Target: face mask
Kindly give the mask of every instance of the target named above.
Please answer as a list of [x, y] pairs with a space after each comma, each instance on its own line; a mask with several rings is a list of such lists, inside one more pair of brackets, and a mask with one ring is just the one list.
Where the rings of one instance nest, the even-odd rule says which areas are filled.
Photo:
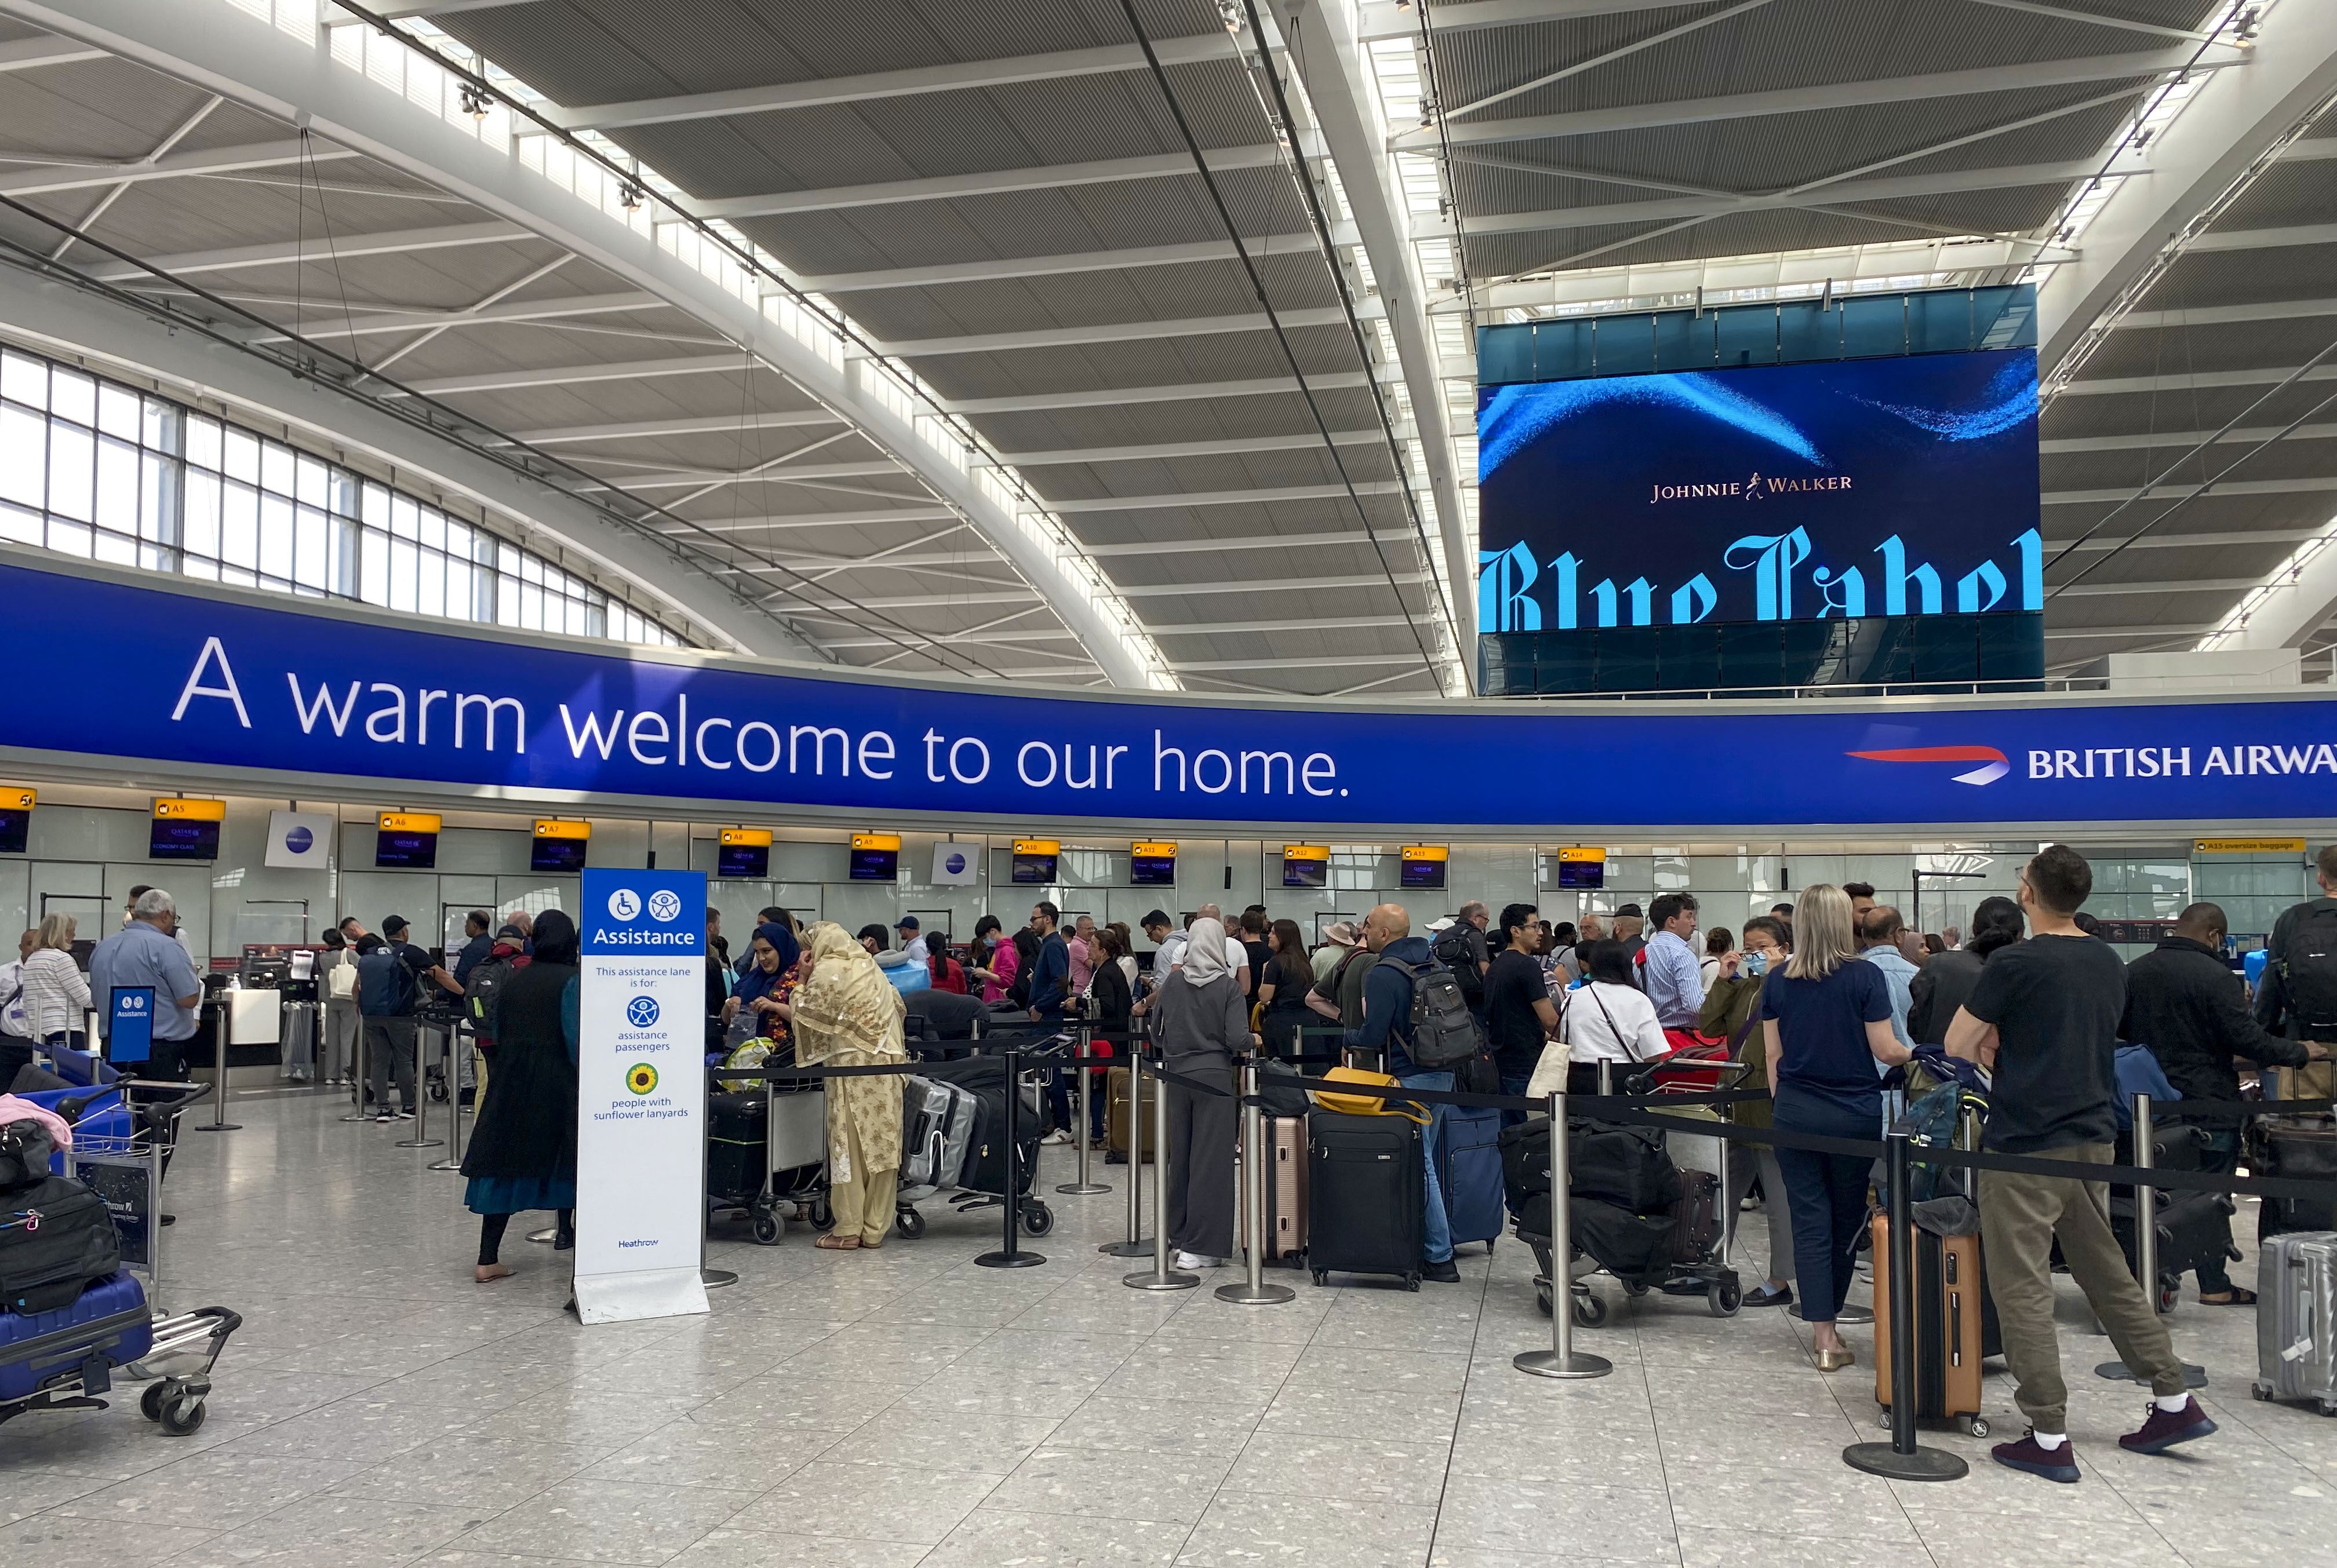
[[1766, 973], [1768, 965], [1766, 952], [1756, 949], [1746, 954], [1742, 968], [1742, 972], [1750, 977], [1760, 977]]

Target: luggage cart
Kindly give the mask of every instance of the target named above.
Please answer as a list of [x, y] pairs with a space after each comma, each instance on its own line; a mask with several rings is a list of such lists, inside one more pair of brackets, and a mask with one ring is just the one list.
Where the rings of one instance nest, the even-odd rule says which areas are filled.
[[[104, 1409], [115, 1372], [131, 1380], [150, 1379], [140, 1398], [141, 1412], [171, 1436], [191, 1436], [204, 1424], [215, 1363], [227, 1340], [242, 1324], [240, 1315], [223, 1307], [209, 1307], [156, 1320], [142, 1308], [132, 1323], [116, 1318], [18, 1346], [18, 1358], [59, 1367], [27, 1395], [0, 1403], [0, 1426], [23, 1415], [42, 1411]], [[131, 1360], [115, 1360], [112, 1354], [128, 1337], [151, 1325], [151, 1348]]]

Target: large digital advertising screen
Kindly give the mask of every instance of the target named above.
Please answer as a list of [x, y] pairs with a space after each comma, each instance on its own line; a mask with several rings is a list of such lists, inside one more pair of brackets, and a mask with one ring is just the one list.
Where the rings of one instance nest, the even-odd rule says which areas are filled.
[[2025, 348], [1484, 386], [1480, 390], [1479, 629], [1484, 633], [2042, 609], [2037, 355]]

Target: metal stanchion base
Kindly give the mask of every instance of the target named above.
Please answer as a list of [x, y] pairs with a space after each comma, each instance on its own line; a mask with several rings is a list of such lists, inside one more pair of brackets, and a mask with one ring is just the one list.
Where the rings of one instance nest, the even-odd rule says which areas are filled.
[[1111, 1185], [1097, 1183], [1069, 1183], [1057, 1185], [1054, 1190], [1060, 1194], [1086, 1195], [1108, 1193], [1115, 1190]]
[[1149, 1238], [1144, 1240], [1114, 1242], [1099, 1245], [1096, 1251], [1102, 1255], [1127, 1258], [1152, 1256], [1155, 1251], [1155, 1242]]
[[209, 1124], [199, 1124], [199, 1130], [209, 1132], [224, 1132], [242, 1129], [242, 1124], [215, 1123]]
[[1560, 1379], [1587, 1379], [1607, 1376], [1613, 1371], [1613, 1364], [1604, 1358], [1577, 1350], [1562, 1358], [1555, 1349], [1540, 1349], [1515, 1355], [1512, 1364], [1516, 1369], [1534, 1376]]
[[[2095, 1368], [2097, 1377], [2107, 1380], [2124, 1381], [2147, 1386], [2152, 1380], [2147, 1374], [2137, 1374], [2121, 1360], [2110, 1360], [2100, 1364]], [[2205, 1366], [2185, 1362], [2183, 1366], [2186, 1388], [2194, 1389], [2205, 1388], [2209, 1383]]]
[[1150, 1291], [1167, 1291], [1195, 1289], [1201, 1283], [1198, 1275], [1172, 1271], [1164, 1277], [1149, 1270], [1124, 1276], [1123, 1284], [1129, 1288]]
[[1044, 1256], [1032, 1251], [1019, 1251], [1010, 1255], [1002, 1250], [980, 1255], [973, 1261], [975, 1266], [992, 1269], [1014, 1269], [1042, 1265], [1048, 1261]]
[[529, 1242], [548, 1245], [556, 1240], [559, 1232], [556, 1227], [548, 1227], [528, 1233], [524, 1239]]
[[402, 1148], [422, 1149], [443, 1146], [444, 1140], [430, 1138], [413, 1138], [396, 1141], [393, 1146]]
[[1240, 1281], [1218, 1287], [1214, 1293], [1218, 1300], [1233, 1304], [1247, 1305], [1281, 1304], [1296, 1300], [1296, 1291], [1288, 1287], [1264, 1282], [1253, 1291], [1246, 1278]]
[[458, 1158], [450, 1157], [433, 1162], [425, 1167], [429, 1170], [438, 1172], [460, 1172], [463, 1162]]
[[1842, 1455], [1846, 1465], [1855, 1469], [1889, 1479], [1921, 1482], [1945, 1482], [1962, 1478], [1969, 1474], [1969, 1464], [1961, 1456], [1946, 1451], [1919, 1446], [1912, 1453], [1901, 1454], [1891, 1442], [1864, 1442], [1845, 1446]]
[[731, 1286], [738, 1282], [739, 1276], [735, 1271], [702, 1266], [700, 1270], [701, 1282], [705, 1288], [711, 1289]]

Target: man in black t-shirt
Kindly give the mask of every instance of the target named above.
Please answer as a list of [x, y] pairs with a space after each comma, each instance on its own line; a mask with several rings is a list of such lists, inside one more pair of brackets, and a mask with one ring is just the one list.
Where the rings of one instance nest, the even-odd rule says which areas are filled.
[[[2114, 1054], [2125, 1000], [2125, 969], [2113, 949], [2083, 932], [2074, 918], [2091, 890], [2090, 867], [2078, 852], [2058, 843], [2040, 851], [2021, 872], [2018, 898], [2033, 935], [1993, 953], [1948, 1031], [1949, 1054], [1994, 1069], [1985, 1145], [1991, 1151], [2107, 1165], [2116, 1131]], [[2054, 1241], [2127, 1367], [2151, 1380], [2155, 1401], [2144, 1427], [2119, 1438], [2129, 1451], [2157, 1454], [2217, 1429], [2190, 1395], [2166, 1329], [2130, 1272], [2109, 1223], [2106, 1185], [2081, 1178], [1983, 1169], [1978, 1185], [1985, 1271], [1999, 1316], [2005, 1356], [2019, 1381], [2015, 1399], [2032, 1425], [2024, 1438], [1992, 1449], [1997, 1463], [2052, 1480], [2072, 1484], [2080, 1478], [2067, 1436], [2067, 1394], [2055, 1329], [2051, 1255]]]
[[[1560, 1021], [1538, 959], [1540, 931], [1536, 906], [1513, 902], [1501, 912], [1501, 932], [1505, 946], [1491, 959], [1484, 981], [1488, 1043], [1500, 1076], [1501, 1095], [1521, 1096], [1540, 1057], [1545, 1042], [1557, 1037]], [[1508, 1126], [1526, 1120], [1525, 1112], [1502, 1110], [1501, 1125]]]

